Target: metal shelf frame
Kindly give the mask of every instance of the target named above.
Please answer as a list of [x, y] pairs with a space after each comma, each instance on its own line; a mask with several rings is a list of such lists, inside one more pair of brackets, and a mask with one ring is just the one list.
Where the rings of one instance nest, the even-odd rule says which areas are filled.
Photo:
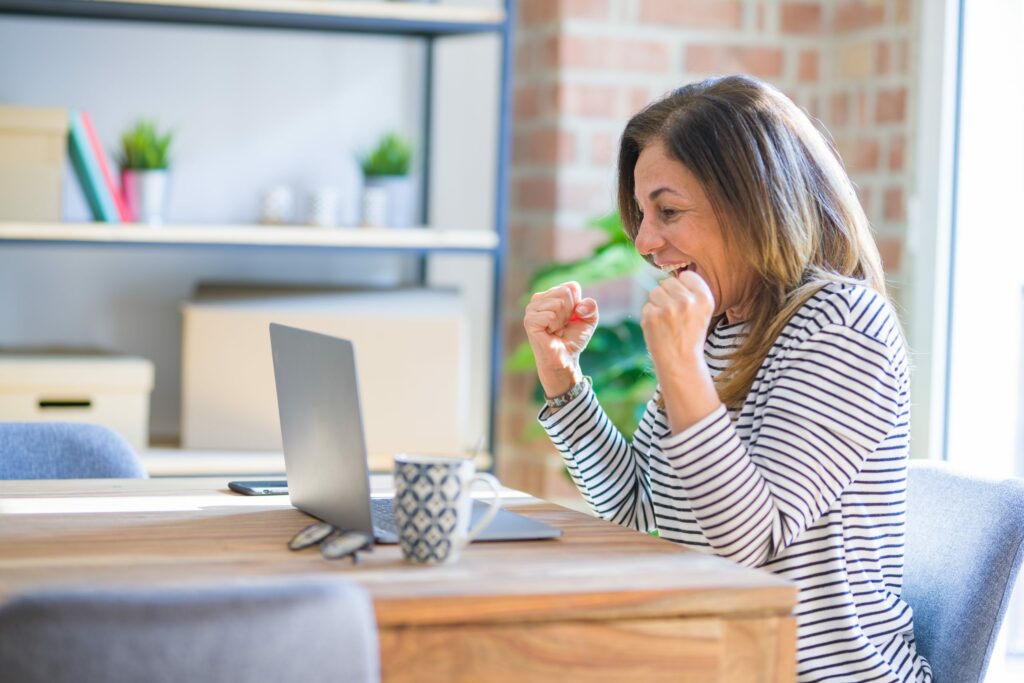
[[420, 258], [418, 273], [422, 282], [426, 278], [425, 256], [435, 253], [489, 254], [492, 262], [491, 356], [488, 396], [488, 448], [492, 454], [497, 452], [497, 407], [501, 389], [503, 354], [503, 303], [507, 245], [508, 167], [511, 157], [511, 118], [516, 0], [503, 0], [504, 12], [408, 3], [341, 3], [331, 6], [319, 2], [271, 0], [149, 0], [0, 0], [0, 16], [6, 15], [124, 21], [209, 26], [295, 30], [405, 37], [425, 41], [424, 104], [421, 125], [423, 143], [421, 201], [424, 223], [429, 213], [429, 159], [433, 102], [434, 41], [441, 37], [485, 33], [496, 34], [500, 40], [497, 144], [493, 230], [497, 239], [496, 247], [475, 248], [434, 246], [273, 245], [259, 244], [141, 241], [66, 240], [15, 238], [0, 239], [0, 244], [127, 246], [135, 248], [192, 248], [353, 250], [415, 255]]

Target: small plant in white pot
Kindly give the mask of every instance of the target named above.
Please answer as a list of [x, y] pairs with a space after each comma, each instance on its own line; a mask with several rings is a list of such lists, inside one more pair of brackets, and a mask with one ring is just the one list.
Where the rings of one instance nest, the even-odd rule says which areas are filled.
[[133, 221], [155, 224], [162, 223], [168, 194], [168, 181], [170, 161], [169, 149], [174, 135], [169, 131], [161, 133], [153, 121], [141, 120], [121, 135], [122, 144], [118, 160], [121, 171], [122, 190]]
[[363, 224], [374, 227], [409, 227], [414, 224], [415, 196], [412, 180], [409, 176], [412, 154], [410, 142], [395, 133], [390, 133], [383, 136], [371, 153], [360, 160], [364, 178]]

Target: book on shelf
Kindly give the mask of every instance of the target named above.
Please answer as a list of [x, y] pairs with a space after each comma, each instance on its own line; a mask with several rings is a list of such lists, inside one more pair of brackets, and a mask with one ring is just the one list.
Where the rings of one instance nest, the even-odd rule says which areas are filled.
[[95, 130], [88, 112], [81, 109], [80, 113], [85, 130], [89, 139], [90, 146], [97, 161], [105, 184], [113, 200], [121, 221], [126, 223], [133, 221], [124, 196], [112, 170], [112, 166]]
[[94, 220], [109, 223], [121, 223], [121, 218], [111, 190], [104, 179], [99, 160], [94, 151], [81, 111], [73, 108], [69, 113], [69, 151], [73, 167], [89, 204]]

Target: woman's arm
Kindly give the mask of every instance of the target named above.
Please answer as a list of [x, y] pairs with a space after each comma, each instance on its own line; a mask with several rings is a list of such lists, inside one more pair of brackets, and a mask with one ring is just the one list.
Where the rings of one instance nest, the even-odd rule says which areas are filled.
[[599, 404], [595, 393], [589, 387], [584, 393], [552, 415], [546, 408], [539, 416], [540, 422], [561, 454], [570, 475], [590, 508], [600, 517], [640, 531], [649, 531], [657, 528], [651, 498], [647, 447], [652, 439], [654, 408], [650, 403], [631, 443], [616, 429]]
[[896, 372], [902, 347], [895, 337], [891, 344], [853, 328], [836, 324], [823, 327], [790, 352], [760, 409], [762, 418], [755, 437], [746, 445], [740, 440], [724, 407], [720, 407], [695, 424], [658, 442], [678, 476], [699, 526], [716, 553], [746, 565], [759, 566], [774, 558], [835, 505], [872, 453], [900, 422], [901, 405], [906, 402], [906, 378]]

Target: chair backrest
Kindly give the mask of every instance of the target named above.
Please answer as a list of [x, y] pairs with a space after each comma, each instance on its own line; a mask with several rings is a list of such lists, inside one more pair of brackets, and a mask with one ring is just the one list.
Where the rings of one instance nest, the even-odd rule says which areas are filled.
[[916, 647], [932, 666], [935, 683], [971, 683], [983, 680], [1021, 563], [1024, 538], [1024, 480], [988, 481], [956, 473], [940, 463], [911, 461], [908, 472], [907, 511], [903, 597], [913, 610]]
[[209, 683], [267, 681], [302, 681], [306, 683], [374, 683], [379, 680], [379, 653], [374, 611], [368, 594], [361, 586], [347, 581], [304, 578], [197, 588], [59, 590], [22, 595], [0, 608], [0, 679], [28, 683], [70, 683], [83, 681], [169, 683]]
[[137, 455], [125, 439], [111, 429], [95, 424], [63, 422], [0, 422], [0, 479], [146, 478], [146, 473]]

